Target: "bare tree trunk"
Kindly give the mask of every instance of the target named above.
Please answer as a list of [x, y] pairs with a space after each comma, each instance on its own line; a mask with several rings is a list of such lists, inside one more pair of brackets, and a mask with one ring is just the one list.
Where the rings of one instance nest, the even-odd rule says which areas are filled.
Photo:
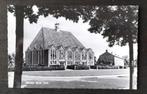
[[133, 73], [134, 69], [133, 62], [134, 58], [133, 57], [133, 46], [132, 35], [130, 35], [129, 44], [129, 55], [130, 59], [129, 60], [130, 74], [130, 81], [129, 85], [130, 89], [133, 89]]
[[21, 88], [21, 79], [22, 71], [23, 57], [23, 22], [24, 24], [23, 19], [24, 21], [23, 16], [24, 16], [23, 11], [23, 7], [21, 6], [17, 6], [15, 7], [16, 17], [16, 50], [15, 65], [14, 80], [14, 88]]

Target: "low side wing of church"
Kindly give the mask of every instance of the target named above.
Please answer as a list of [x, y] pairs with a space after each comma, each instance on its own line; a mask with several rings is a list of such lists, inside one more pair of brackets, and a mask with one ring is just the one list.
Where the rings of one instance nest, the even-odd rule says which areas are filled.
[[53, 29], [43, 27], [39, 32], [32, 42], [28, 48], [25, 53], [25, 59], [26, 65], [33, 66], [45, 66], [49, 67], [52, 65], [63, 65], [66, 67], [72, 65], [84, 65], [89, 66], [94, 65], [94, 53], [91, 48], [85, 48], [81, 42], [71, 33], [66, 31], [57, 31]]

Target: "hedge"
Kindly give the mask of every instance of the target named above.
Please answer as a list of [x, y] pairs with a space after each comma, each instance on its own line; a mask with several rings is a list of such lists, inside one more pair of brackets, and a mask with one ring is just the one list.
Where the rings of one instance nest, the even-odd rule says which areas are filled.
[[89, 69], [89, 66], [85, 65], [69, 65], [68, 64], [67, 69], [80, 70], [85, 70]]
[[65, 69], [64, 65], [50, 65], [50, 67], [46, 66], [27, 66], [23, 67], [23, 71], [37, 71], [50, 70], [65, 70]]

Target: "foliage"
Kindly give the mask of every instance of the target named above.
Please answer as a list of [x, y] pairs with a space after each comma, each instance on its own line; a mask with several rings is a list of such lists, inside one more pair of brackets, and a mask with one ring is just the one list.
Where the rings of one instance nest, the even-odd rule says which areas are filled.
[[8, 57], [8, 68], [14, 67], [15, 63], [15, 54], [9, 54]]
[[[33, 6], [29, 5], [28, 6], [24, 6], [24, 11], [23, 9], [24, 13], [24, 18], [27, 19], [28, 17], [29, 22], [32, 23], [37, 23], [39, 16], [40, 15], [35, 14], [33, 10]], [[8, 11], [15, 14], [13, 15], [16, 16], [15, 11], [16, 10], [14, 5], [9, 5], [8, 7]]]
[[[94, 9], [93, 7], [95, 6], [52, 6], [46, 7], [40, 6], [36, 7], [38, 8], [38, 12], [36, 13], [34, 13], [33, 6], [27, 5], [29, 6], [24, 6], [24, 18], [27, 19], [27, 17], [31, 24], [32, 23], [37, 23], [37, 21], [39, 17], [39, 16], [43, 16], [46, 17], [50, 15], [51, 15], [56, 18], [63, 17], [64, 17], [69, 20], [72, 20], [74, 22], [78, 22], [79, 18], [81, 17], [83, 20], [83, 22], [87, 22], [90, 18], [91, 20], [90, 16], [91, 18], [93, 14], [91, 11], [95, 10]], [[15, 14], [15, 6], [13, 5], [9, 5], [8, 7], [8, 11]]]
[[102, 6], [102, 7], [100, 6], [95, 12], [95, 14], [93, 18], [91, 19], [89, 23], [91, 27], [89, 29], [90, 32], [93, 33], [100, 33], [104, 38], [108, 37], [107, 42], [109, 42], [109, 46], [111, 47], [116, 44], [116, 45], [125, 46], [127, 42], [128, 44], [129, 38], [129, 33], [131, 33], [132, 37], [133, 44], [137, 42], [138, 18], [138, 7], [136, 6], [104, 6], [106, 7]]
[[[33, 6], [25, 6], [24, 9], [24, 18], [29, 20], [31, 24], [32, 23], [37, 23], [38, 18], [42, 15], [42, 16], [46, 17], [50, 15], [51, 15], [56, 18], [63, 17], [64, 17], [69, 20], [71, 20], [74, 22], [78, 22], [79, 19], [82, 18], [83, 22], [89, 22], [90, 27], [91, 26], [88, 30], [92, 33], [100, 33], [105, 38], [107, 38], [107, 42], [109, 42], [109, 46], [111, 47], [116, 44], [116, 45], [125, 46], [127, 42], [128, 44], [129, 35], [129, 31], [132, 35], [133, 44], [137, 42], [138, 18], [138, 7], [136, 6], [131, 6], [131, 5], [129, 6], [88, 6], [60, 6], [40, 7], [39, 5], [38, 10], [39, 11], [35, 14], [33, 11]], [[9, 5], [11, 6], [8, 6], [8, 10], [15, 13], [15, 8], [13, 5]]]
[[13, 71], [15, 66], [15, 54], [9, 54], [8, 57], [8, 71]]

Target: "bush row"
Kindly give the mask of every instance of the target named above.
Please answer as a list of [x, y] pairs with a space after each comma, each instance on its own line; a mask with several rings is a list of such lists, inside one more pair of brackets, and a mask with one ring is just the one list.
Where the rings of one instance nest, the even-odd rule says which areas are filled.
[[51, 65], [50, 67], [46, 66], [27, 66], [23, 67], [23, 71], [36, 71], [49, 70], [65, 70], [65, 69], [64, 65]]
[[89, 66], [85, 65], [71, 65], [67, 66], [67, 69], [80, 70], [88, 70], [89, 68]]
[[[67, 69], [78, 70], [88, 70], [89, 68], [92, 69], [122, 69], [127, 67], [118, 66], [120, 67], [116, 66], [104, 66], [100, 65], [96, 66], [98, 65], [90, 66], [90, 67], [86, 65], [71, 65], [67, 66]], [[63, 65], [50, 65], [50, 67], [46, 66], [25, 66], [23, 67], [23, 71], [36, 71], [51, 70], [65, 70], [65, 66]], [[14, 71], [14, 68], [8, 68], [8, 71]]]
[[100, 66], [95, 66], [94, 69], [122, 69], [127, 67], [119, 66], [106, 66], [98, 65]]

